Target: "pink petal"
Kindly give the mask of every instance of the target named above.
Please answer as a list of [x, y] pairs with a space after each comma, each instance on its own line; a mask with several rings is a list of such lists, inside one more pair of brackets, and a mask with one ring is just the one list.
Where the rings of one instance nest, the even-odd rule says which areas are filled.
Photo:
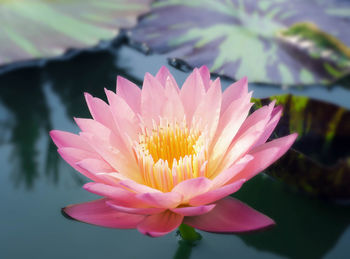
[[163, 193], [161, 192], [151, 192], [147, 193], [137, 194], [136, 197], [141, 201], [147, 204], [152, 207], [163, 208], [174, 208], [178, 206], [182, 201], [182, 195], [178, 193], [174, 192]]
[[102, 139], [108, 140], [108, 136], [111, 134], [111, 130], [104, 125], [95, 120], [91, 119], [79, 118], [74, 118], [75, 121], [82, 132], [87, 132], [95, 135], [101, 138]]
[[[89, 143], [90, 146], [94, 144], [96, 141], [100, 143], [103, 142], [102, 147], [99, 145], [101, 149], [109, 149], [109, 151], [114, 150], [121, 153], [122, 158], [126, 159], [129, 163], [134, 164], [135, 162], [131, 153], [130, 147], [127, 146], [125, 140], [125, 135], [123, 139], [117, 132], [113, 132], [108, 128], [96, 121], [91, 119], [87, 119], [75, 118], [75, 120], [79, 127], [83, 132], [79, 134], [85, 142]], [[111, 166], [116, 162], [112, 157]], [[94, 146], [91, 147], [96, 151], [97, 148]], [[130, 166], [132, 168], [136, 169], [136, 166]]]
[[122, 188], [108, 185], [100, 183], [91, 182], [84, 185], [83, 188], [88, 191], [95, 194], [108, 198], [112, 200], [118, 204], [118, 205], [128, 207], [140, 207], [145, 205], [145, 204], [135, 197], [135, 193], [133, 193]]
[[264, 120], [262, 120], [253, 125], [244, 132], [239, 136], [236, 136], [228, 148], [226, 153], [221, 162], [217, 170], [218, 171], [224, 170], [229, 167], [233, 164], [239, 159], [245, 156], [254, 146], [264, 132], [266, 125], [268, 121], [269, 117]]
[[[110, 162], [108, 163], [114, 167], [118, 161], [115, 159], [117, 155], [112, 153], [119, 153], [119, 162], [122, 160], [129, 164], [130, 168], [135, 170], [137, 167], [135, 164], [135, 162], [130, 150], [126, 145], [123, 138], [119, 135], [114, 134], [111, 130], [100, 123], [92, 119], [88, 119], [74, 118], [79, 127], [83, 132], [80, 133], [80, 137], [87, 143], [90, 145], [93, 150], [102, 156], [104, 155], [110, 157], [109, 161], [107, 157], [103, 157]], [[114, 170], [121, 170], [118, 165]]]
[[133, 110], [136, 113], [140, 113], [141, 99], [141, 90], [138, 86], [126, 79], [122, 77], [118, 76], [117, 79], [117, 94], [122, 97]]
[[165, 212], [158, 214], [152, 215], [145, 218], [137, 227], [138, 230], [143, 234], [148, 235], [154, 237], [158, 237], [166, 234], [176, 229], [181, 223], [184, 217], [178, 214], [177, 214], [170, 211], [165, 211]]
[[155, 189], [143, 184], [141, 184], [132, 180], [124, 180], [119, 183], [120, 186], [124, 188], [132, 191], [136, 193], [161, 193], [159, 190]]
[[213, 189], [222, 186], [232, 179], [235, 175], [242, 171], [245, 167], [254, 157], [250, 155], [246, 155], [236, 163], [229, 168], [221, 172], [212, 180], [213, 184]]
[[212, 210], [216, 205], [214, 204], [210, 204], [212, 205], [207, 205], [195, 207], [189, 206], [191, 207], [180, 207], [170, 210], [172, 211], [183, 216], [197, 216], [205, 214]]
[[242, 125], [237, 133], [236, 138], [238, 138], [245, 134], [245, 132], [252, 128], [253, 127], [257, 127], [255, 126], [263, 121], [265, 122], [264, 127], [270, 119], [272, 110], [273, 110], [273, 106], [268, 105], [270, 106], [268, 106], [264, 106], [255, 111], [250, 115], [248, 116]]
[[248, 180], [254, 176], [258, 173], [262, 171], [282, 156], [292, 145], [297, 137], [296, 133], [280, 138], [274, 140], [266, 143], [255, 148], [250, 153], [254, 158], [240, 173], [233, 177], [231, 181], [235, 181], [239, 179], [243, 178]]
[[172, 192], [178, 193], [182, 195], [183, 197], [183, 203], [185, 203], [193, 197], [197, 196], [208, 191], [212, 186], [212, 182], [208, 179], [204, 177], [197, 177], [199, 178], [195, 178], [183, 181], [178, 184], [173, 188]]
[[[125, 148], [125, 144], [122, 138], [117, 134], [114, 134], [117, 132], [112, 132], [110, 128], [108, 128], [99, 122], [92, 119], [76, 118], [74, 118], [76, 123], [82, 131], [82, 132], [87, 133], [96, 137], [108, 143], [109, 146], [113, 146], [124, 153], [124, 154], [128, 154], [128, 152]], [[86, 138], [82, 138], [86, 143]]]
[[203, 66], [199, 68], [199, 72], [202, 78], [203, 83], [204, 87], [207, 92], [210, 86], [210, 72], [206, 65]]
[[116, 148], [120, 151], [125, 155], [130, 155], [130, 149], [126, 144], [125, 137], [126, 139], [125, 135], [121, 136], [117, 127], [117, 125], [115, 125], [115, 131], [113, 132], [102, 124], [94, 120], [90, 119], [75, 118], [75, 120], [77, 124], [82, 131], [83, 132], [89, 133], [108, 143], [112, 146]]
[[158, 80], [148, 73], [145, 74], [144, 81], [141, 96], [141, 113], [144, 121], [147, 127], [152, 128], [153, 122], [154, 120], [157, 124], [159, 122], [159, 118], [161, 114], [162, 109], [166, 103], [167, 99], [163, 87]]
[[252, 105], [249, 101], [251, 97], [251, 93], [247, 95], [244, 95], [242, 98], [231, 103], [231, 105], [227, 108], [225, 113], [220, 117], [220, 119], [215, 138], [213, 141], [212, 154], [208, 163], [209, 171], [213, 172], [224, 155], [242, 124], [246, 118]]
[[258, 146], [265, 143], [268, 139], [277, 125], [281, 117], [282, 113], [282, 106], [278, 106], [274, 108], [271, 114], [271, 118], [269, 122], [267, 124], [263, 133], [255, 144], [255, 146]]
[[[139, 126], [138, 126], [140, 122], [134, 111], [132, 109], [126, 102], [123, 98], [116, 94], [111, 91], [105, 89], [106, 94], [110, 105], [110, 109], [115, 123], [118, 130], [119, 135], [124, 139], [128, 136], [132, 139], [137, 139], [138, 133], [140, 130]], [[123, 141], [126, 143], [128, 141]]]
[[97, 156], [96, 154], [86, 151], [80, 149], [67, 147], [63, 147], [58, 149], [58, 152], [65, 161], [69, 164], [76, 170], [85, 176], [94, 181], [100, 182], [102, 180], [99, 177], [92, 173], [78, 166], [77, 165], [76, 163], [82, 160], [89, 158], [96, 158]]
[[220, 116], [221, 100], [221, 94], [222, 94], [220, 81], [218, 77], [211, 86], [201, 101], [198, 105], [195, 111], [193, 116], [192, 127], [196, 127], [204, 131], [208, 126], [209, 136], [210, 140], [214, 136], [219, 120]]
[[77, 204], [68, 206], [63, 209], [66, 214], [75, 219], [83, 222], [100, 226], [112, 228], [119, 228], [126, 229], [135, 228], [145, 217], [141, 215], [137, 215], [124, 213], [119, 212], [109, 207], [106, 203], [107, 199], [101, 199], [93, 201], [79, 204]]
[[107, 163], [109, 163], [116, 171], [129, 178], [138, 182], [143, 182], [142, 176], [140, 175], [139, 170], [136, 164], [132, 159], [132, 157], [125, 155], [121, 152], [117, 148], [112, 146], [111, 143], [104, 141], [93, 135], [88, 133], [82, 132], [81, 135]]
[[[113, 186], [119, 186], [120, 181], [129, 180], [129, 178], [117, 172], [110, 172], [108, 173], [97, 173], [96, 175], [101, 179], [107, 184]], [[78, 164], [79, 166], [79, 163]]]
[[112, 167], [102, 159], [87, 158], [76, 163], [78, 166], [95, 174], [100, 173], [104, 173], [115, 172], [115, 169]]
[[129, 207], [121, 206], [117, 204], [113, 201], [106, 201], [107, 205], [116, 210], [120, 212], [128, 213], [133, 214], [148, 215], [157, 214], [162, 212], [166, 210], [165, 208], [161, 208], [147, 207], [146, 208], [140, 207]]
[[239, 190], [245, 181], [245, 179], [242, 179], [227, 185], [221, 187], [217, 189], [212, 190], [197, 196], [193, 198], [188, 203], [192, 206], [200, 206], [200, 205], [212, 203], [234, 193]]
[[242, 79], [238, 81], [231, 85], [224, 91], [222, 99], [222, 104], [221, 113], [223, 114], [233, 101], [234, 101], [240, 98], [248, 93], [248, 82], [247, 77], [243, 77]]
[[71, 147], [93, 152], [93, 149], [78, 135], [67, 132], [56, 130], [51, 130], [50, 133], [51, 138], [58, 148], [65, 147]]
[[194, 70], [185, 81], [181, 89], [180, 93], [180, 97], [182, 101], [183, 106], [185, 110], [187, 122], [189, 126], [191, 122], [192, 121], [192, 117], [198, 105], [201, 101], [202, 99], [205, 95], [205, 87], [203, 83], [202, 78], [198, 70], [199, 69], [194, 69]]
[[247, 232], [269, 227], [275, 224], [273, 220], [248, 206], [238, 200], [231, 197], [228, 197], [219, 201], [214, 209], [208, 213], [200, 216], [191, 217], [187, 217], [184, 219], [184, 223], [195, 228], [206, 231], [211, 232], [223, 232], [236, 233]]
[[169, 119], [169, 121], [176, 122], [180, 122], [184, 119], [185, 115], [184, 108], [181, 101], [178, 88], [173, 86], [173, 84], [169, 78], [168, 79], [165, 83], [165, 89], [164, 87], [165, 94], [167, 101], [162, 109], [162, 116], [165, 118]]
[[175, 92], [179, 93], [179, 91], [180, 91], [175, 79], [174, 78], [167, 68], [168, 67], [162, 66], [158, 72], [156, 76], [156, 79], [165, 87], [167, 83]]
[[89, 93], [85, 93], [85, 98], [89, 109], [91, 114], [94, 119], [113, 131], [115, 130], [115, 125], [108, 105], [103, 101], [101, 99], [92, 97]]

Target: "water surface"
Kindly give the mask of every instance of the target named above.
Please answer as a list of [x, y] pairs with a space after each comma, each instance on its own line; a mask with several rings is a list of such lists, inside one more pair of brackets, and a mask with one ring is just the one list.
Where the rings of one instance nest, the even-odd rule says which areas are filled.
[[[161, 65], [166, 65], [165, 57], [159, 56], [147, 57], [123, 45], [122, 46], [95, 51], [85, 51], [67, 60], [50, 61], [44, 65], [26, 67], [0, 73], [0, 164], [2, 168], [0, 176], [0, 193], [2, 197], [0, 216], [0, 238], [1, 258], [199, 258], [350, 258], [349, 248], [350, 232], [350, 206], [342, 205], [319, 200], [292, 191], [283, 184], [262, 174], [245, 184], [235, 196], [274, 219], [278, 225], [273, 229], [265, 232], [241, 235], [220, 235], [201, 232], [203, 238], [200, 244], [194, 247], [187, 247], [179, 244], [175, 232], [160, 238], [151, 238], [141, 235], [135, 230], [108, 229], [81, 223], [70, 220], [62, 216], [60, 209], [68, 204], [84, 202], [98, 198], [80, 188], [88, 180], [77, 173], [58, 156], [57, 152], [48, 135], [50, 129], [58, 129], [77, 133], [78, 129], [73, 121], [73, 117], [89, 117], [88, 110], [82, 93], [88, 92], [95, 96], [105, 99], [104, 88], [115, 90], [116, 75], [121, 75], [140, 85], [145, 72], [155, 74]], [[337, 86], [332, 88], [312, 87], [304, 89], [282, 90], [278, 88], [251, 84], [249, 89], [254, 90], [254, 97], [262, 97], [289, 92], [299, 95], [306, 95], [350, 108], [350, 93], [347, 87]], [[180, 85], [188, 74], [168, 66]], [[226, 87], [232, 82], [227, 81], [222, 84]]]

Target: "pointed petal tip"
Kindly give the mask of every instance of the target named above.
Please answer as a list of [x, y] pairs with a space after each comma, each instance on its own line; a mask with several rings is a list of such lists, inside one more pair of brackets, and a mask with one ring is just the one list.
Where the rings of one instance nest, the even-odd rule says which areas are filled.
[[61, 208], [61, 212], [62, 216], [63, 216], [67, 219], [76, 221], [76, 219], [75, 219], [68, 214], [67, 211], [66, 211], [69, 206], [70, 206], [72, 205], [68, 205], [68, 206]]
[[157, 74], [164, 73], [169, 73], [169, 69], [164, 65], [162, 65], [158, 71]]
[[247, 84], [248, 84], [248, 78], [249, 77], [245, 76], [240, 79], [235, 82], [239, 82], [240, 81], [241, 82], [243, 86]]
[[202, 77], [208, 77], [206, 78], [210, 79], [210, 72], [209, 68], [205, 65], [201, 66], [199, 69], [200, 74], [201, 72]]
[[52, 138], [52, 135], [54, 135], [56, 131], [57, 132], [59, 130], [51, 130], [50, 129], [49, 134]]
[[65, 147], [77, 147], [83, 149], [87, 148], [86, 147], [81, 141], [79, 138], [79, 136], [73, 133], [68, 132], [59, 130], [51, 130], [49, 133], [50, 136], [53, 142], [58, 148]]
[[86, 100], [87, 99], [93, 98], [93, 97], [90, 93], [86, 92], [84, 92], [84, 96]]
[[[85, 184], [84, 183], [83, 188], [88, 191], [90, 190], [92, 185], [97, 184], [94, 182], [89, 182]], [[77, 166], [79, 163], [78, 161]]]
[[274, 107], [272, 114], [273, 115], [281, 111], [283, 111], [283, 106], [282, 105], [278, 105]]
[[298, 136], [298, 133], [294, 132], [295, 133], [291, 133], [291, 134], [284, 137], [286, 139], [285, 142], [286, 140], [286, 145], [289, 145], [291, 147], [294, 143]]
[[277, 99], [273, 99], [269, 104], [269, 105], [274, 106], [275, 106], [276, 100]]
[[129, 80], [122, 76], [118, 75], [117, 74], [116, 80], [117, 78], [117, 85], [118, 87], [118, 82], [122, 82], [121, 83], [124, 81], [129, 81]]
[[57, 135], [59, 131], [60, 130], [51, 130], [49, 133], [50, 136], [53, 142], [57, 145], [56, 143], [57, 139]]
[[129, 81], [127, 79], [119, 75], [117, 75], [116, 79], [116, 83], [117, 93], [118, 91], [118, 87], [120, 87], [122, 83], [123, 84], [125, 81]]
[[104, 86], [104, 91], [107, 97], [108, 95], [109, 94], [114, 93], [114, 92], [110, 90], [105, 87]]
[[150, 77], [153, 78], [153, 75], [148, 72], [146, 72], [144, 76], [145, 79]]

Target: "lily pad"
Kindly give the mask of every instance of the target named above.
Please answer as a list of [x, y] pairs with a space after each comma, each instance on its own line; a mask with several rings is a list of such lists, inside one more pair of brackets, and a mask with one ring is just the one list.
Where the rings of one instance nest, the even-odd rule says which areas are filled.
[[247, 75], [251, 82], [288, 85], [328, 84], [345, 76], [350, 73], [350, 2], [341, 0], [291, 0], [220, 0], [216, 1], [208, 0], [159, 0], [152, 5], [152, 12], [142, 18], [138, 25], [130, 31], [130, 39], [132, 44], [157, 53], [168, 53], [172, 64], [192, 67], [204, 65], [209, 66], [211, 72], [236, 79]]
[[297, 132], [299, 136], [292, 149], [276, 163], [267, 170], [268, 174], [285, 182], [290, 185], [315, 196], [332, 199], [350, 199], [350, 111], [342, 107], [332, 104], [300, 96], [284, 95], [280, 96], [276, 96], [258, 101], [256, 105], [258, 106], [269, 103], [272, 99], [277, 99], [277, 103], [284, 106], [283, 115], [275, 131], [274, 137], [281, 136], [291, 132]]
[[137, 20], [138, 15], [148, 11], [151, 0], [102, 0], [98, 1], [90, 0], [33, 0], [29, 1], [17, 0], [0, 0], [0, 66], [8, 63], [25, 60], [56, 56], [64, 53], [67, 49], [76, 48], [83, 48], [96, 45], [101, 40], [108, 40], [114, 38], [119, 32], [119, 28], [128, 28], [135, 25]]

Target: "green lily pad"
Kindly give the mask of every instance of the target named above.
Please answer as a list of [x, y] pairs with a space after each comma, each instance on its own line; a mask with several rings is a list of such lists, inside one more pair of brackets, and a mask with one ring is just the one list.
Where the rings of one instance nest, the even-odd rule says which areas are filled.
[[90, 0], [33, 0], [29, 1], [17, 0], [0, 0], [0, 65], [8, 64], [13, 62], [47, 57], [51, 57], [63, 54], [67, 50], [73, 48], [82, 48], [94, 46], [101, 40], [109, 40], [118, 35], [120, 28], [128, 28], [135, 25], [139, 15], [148, 11], [151, 0], [102, 0], [98, 1]]
[[296, 188], [315, 196], [332, 199], [350, 199], [350, 193], [350, 111], [342, 107], [321, 101], [315, 100], [301, 96], [284, 95], [280, 96], [276, 96], [266, 99], [258, 100], [256, 106], [258, 106], [269, 103], [272, 99], [276, 99], [278, 104], [284, 105], [283, 115], [276, 129], [273, 137], [283, 136], [291, 132], [297, 132], [299, 135], [297, 140], [292, 149], [276, 163], [269, 167], [267, 173], [272, 176], [279, 179]]
[[350, 74], [350, 2], [341, 0], [322, 1], [318, 0], [258, 0], [220, 0], [216, 1], [208, 0], [161, 0], [153, 3], [151, 13], [143, 17], [136, 27], [130, 31], [130, 39], [132, 44], [157, 53], [167, 53], [172, 63], [179, 66], [183, 65], [191, 67], [207, 65], [213, 73], [237, 79], [247, 76], [251, 82], [285, 85], [329, 84]]

